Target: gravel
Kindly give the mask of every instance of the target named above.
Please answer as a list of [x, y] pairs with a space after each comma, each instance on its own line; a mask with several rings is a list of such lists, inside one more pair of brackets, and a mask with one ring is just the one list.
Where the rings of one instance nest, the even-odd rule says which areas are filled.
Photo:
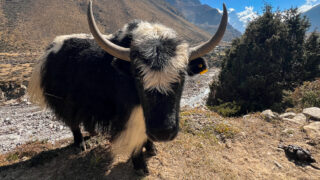
[[46, 140], [52, 143], [59, 140], [72, 137], [71, 131], [67, 128], [60, 122], [55, 120], [53, 114], [49, 111], [43, 111], [38, 107], [25, 102], [23, 103], [15, 104], [0, 106], [0, 154], [8, 152], [20, 145], [31, 141], [42, 140]]

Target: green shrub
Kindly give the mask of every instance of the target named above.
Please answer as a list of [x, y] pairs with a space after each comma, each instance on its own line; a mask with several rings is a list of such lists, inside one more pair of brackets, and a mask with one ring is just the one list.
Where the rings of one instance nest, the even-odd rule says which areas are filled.
[[296, 88], [293, 92], [286, 93], [284, 100], [284, 104], [289, 107], [294, 107], [300, 109], [311, 107], [320, 107], [320, 79], [317, 79], [317, 80], [310, 82], [309, 81], [305, 82], [301, 86]]
[[235, 116], [240, 114], [241, 106], [240, 106], [234, 101], [232, 102], [228, 102], [215, 106], [209, 107], [209, 109], [214, 111], [225, 117]]

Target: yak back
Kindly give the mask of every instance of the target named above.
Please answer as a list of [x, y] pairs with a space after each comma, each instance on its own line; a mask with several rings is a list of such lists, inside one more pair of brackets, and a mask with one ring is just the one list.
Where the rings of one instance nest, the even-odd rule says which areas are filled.
[[[41, 85], [47, 105], [52, 109], [56, 116], [70, 127], [77, 126], [82, 122], [86, 130], [90, 131], [94, 129], [97, 125], [104, 130], [107, 130], [111, 135], [115, 135], [119, 132], [123, 130], [133, 108], [139, 104], [139, 100], [133, 77], [124, 74], [115, 69], [111, 62], [117, 61], [114, 57], [102, 50], [93, 39], [70, 38], [64, 41], [63, 45], [57, 53], [53, 52], [49, 53], [42, 67], [41, 74]], [[122, 61], [120, 62], [129, 69], [130, 63]], [[119, 44], [119, 40], [113, 39], [114, 43]], [[132, 40], [125, 36], [124, 41]], [[129, 44], [124, 42], [121, 44]]]

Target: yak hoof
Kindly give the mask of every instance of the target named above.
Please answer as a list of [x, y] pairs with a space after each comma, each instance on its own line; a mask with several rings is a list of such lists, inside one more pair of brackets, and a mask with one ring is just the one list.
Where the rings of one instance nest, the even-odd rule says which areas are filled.
[[153, 146], [149, 149], [146, 149], [146, 153], [147, 157], [149, 157], [156, 156], [157, 152], [157, 150], [155, 146]]
[[76, 149], [77, 151], [82, 152], [86, 151], [86, 146], [85, 142], [80, 142], [82, 143], [74, 143], [73, 145]]
[[144, 168], [140, 169], [135, 169], [135, 174], [139, 176], [148, 176], [149, 175], [149, 171], [148, 168]]
[[85, 142], [81, 142], [83, 143], [80, 143], [80, 146], [79, 144], [81, 151], [86, 151], [86, 146]]

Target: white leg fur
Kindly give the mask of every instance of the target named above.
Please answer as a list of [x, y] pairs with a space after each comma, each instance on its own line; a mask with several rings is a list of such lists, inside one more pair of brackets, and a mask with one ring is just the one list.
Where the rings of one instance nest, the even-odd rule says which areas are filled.
[[137, 152], [143, 145], [147, 140], [146, 130], [144, 117], [143, 112], [143, 110], [141, 106], [136, 106], [132, 111], [129, 119], [126, 126], [126, 129], [117, 137], [112, 146], [112, 150], [114, 154], [121, 154], [130, 155], [132, 152], [137, 153]]

